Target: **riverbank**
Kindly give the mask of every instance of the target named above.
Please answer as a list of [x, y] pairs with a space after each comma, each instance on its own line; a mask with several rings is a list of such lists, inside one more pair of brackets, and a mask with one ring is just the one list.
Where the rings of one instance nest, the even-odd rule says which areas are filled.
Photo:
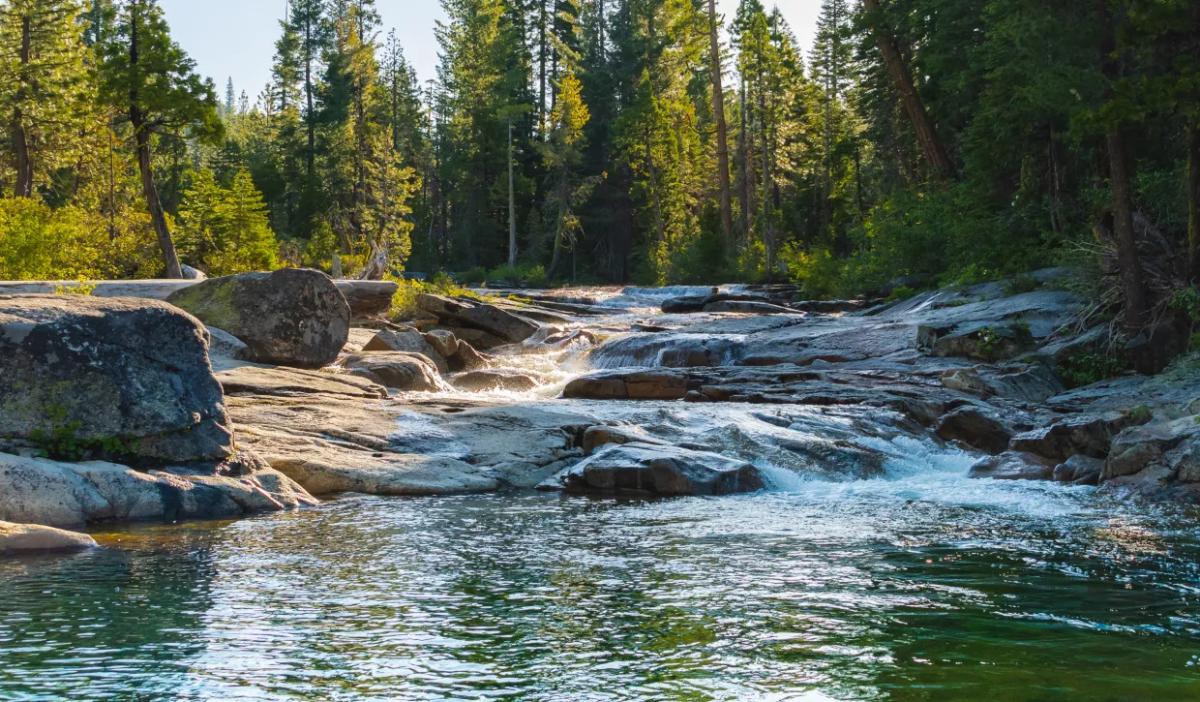
[[[1185, 356], [1159, 377], [1126, 374], [1068, 390], [1062, 371], [1098, 354], [1103, 330], [1078, 326], [1084, 301], [1064, 288], [1065, 272], [1049, 269], [1028, 279], [1019, 291], [1004, 282], [934, 291], [893, 303], [814, 303], [793, 299], [793, 289], [595, 289], [456, 299], [424, 294], [412, 320], [384, 319], [385, 305], [352, 309], [341, 286], [312, 271], [210, 281], [169, 291], [167, 303], [81, 296], [3, 297], [10, 376], [21, 378], [5, 399], [5, 453], [0, 453], [0, 520], [69, 528], [122, 520], [217, 518], [302, 507], [339, 493], [438, 495], [532, 488], [601, 494], [686, 495], [760, 491], [799, 479], [858, 480], [883, 476], [891, 456], [877, 444], [907, 438], [923, 445], [960, 448], [975, 457], [966, 472], [977, 478], [1050, 480], [1169, 500], [1192, 501], [1200, 489], [1200, 362]], [[383, 299], [358, 285], [359, 299]], [[186, 392], [146, 392], [157, 384]]]

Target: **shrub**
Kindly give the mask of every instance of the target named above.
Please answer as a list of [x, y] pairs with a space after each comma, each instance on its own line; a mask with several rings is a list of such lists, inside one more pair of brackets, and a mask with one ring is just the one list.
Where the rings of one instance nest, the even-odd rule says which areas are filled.
[[22, 198], [0, 199], [0, 279], [17, 280], [66, 279], [82, 280], [102, 277], [106, 267], [104, 248], [108, 242], [96, 222], [74, 207], [66, 207], [55, 210], [37, 200]]

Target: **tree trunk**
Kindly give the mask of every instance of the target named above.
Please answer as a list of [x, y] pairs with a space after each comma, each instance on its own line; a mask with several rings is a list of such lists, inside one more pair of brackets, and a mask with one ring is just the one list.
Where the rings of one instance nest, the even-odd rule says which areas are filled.
[[11, 126], [11, 138], [16, 161], [15, 188], [14, 193], [17, 198], [32, 198], [33, 190], [34, 170], [24, 123], [25, 116], [20, 106], [26, 97], [23, 70], [29, 63], [31, 54], [31, 19], [28, 14], [21, 18], [21, 44], [19, 50], [19, 61], [22, 68], [21, 84], [17, 91], [16, 100], [17, 105], [14, 109]]
[[508, 219], [509, 231], [508, 264], [512, 267], [516, 267], [517, 255], [517, 238], [515, 192], [515, 181], [513, 160], [514, 156], [513, 131], [512, 119], [510, 116], [508, 126]]
[[745, 79], [743, 75], [741, 79], [741, 89], [739, 93], [740, 107], [740, 127], [738, 145], [739, 174], [740, 178], [739, 187], [741, 236], [748, 241], [750, 236], [750, 221], [752, 182], [751, 165], [749, 155], [749, 135], [748, 108], [746, 95]]
[[1200, 283], [1200, 125], [1193, 124], [1188, 131], [1188, 210], [1189, 214], [1188, 225], [1188, 277], [1194, 283]]
[[911, 72], [903, 58], [894, 36], [884, 25], [880, 0], [863, 0], [863, 6], [875, 16], [874, 33], [887, 70], [898, 91], [925, 158], [937, 177], [949, 181], [955, 177], [955, 168], [915, 87]]
[[729, 169], [728, 129], [726, 120], [722, 76], [722, 66], [718, 33], [718, 21], [715, 6], [715, 0], [708, 0], [710, 27], [710, 68], [712, 75], [713, 107], [716, 126], [716, 152], [718, 164], [718, 179], [723, 242], [727, 250], [732, 248], [733, 233], [731, 193]]
[[1106, 144], [1109, 158], [1110, 182], [1112, 193], [1113, 225], [1117, 248], [1117, 257], [1125, 300], [1125, 325], [1131, 332], [1141, 329], [1147, 321], [1147, 307], [1142, 270], [1137, 250], [1133, 221], [1132, 200], [1132, 174], [1120, 126], [1112, 125], [1106, 131]]
[[[167, 278], [182, 279], [183, 275], [153, 175], [151, 159], [151, 137], [145, 116], [141, 109], [137, 83], [131, 82], [129, 116], [134, 132], [139, 167], [144, 195], [162, 254]], [[138, 30], [140, 21], [138, 5], [131, 5], [129, 9], [130, 15], [131, 37], [129, 51], [129, 60], [132, 73], [136, 74], [139, 61], [139, 39]]]
[[305, 78], [306, 110], [305, 117], [307, 137], [306, 162], [306, 175], [310, 187], [314, 180], [315, 168], [315, 126], [314, 103], [314, 87], [312, 79], [313, 51], [313, 45], [314, 39], [311, 18], [305, 18]]

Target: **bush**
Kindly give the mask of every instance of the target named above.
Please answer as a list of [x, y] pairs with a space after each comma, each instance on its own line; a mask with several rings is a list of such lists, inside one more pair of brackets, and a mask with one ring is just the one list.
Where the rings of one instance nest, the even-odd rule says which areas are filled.
[[99, 223], [74, 207], [66, 207], [55, 210], [39, 201], [25, 198], [0, 199], [0, 279], [17, 280], [45, 280], [68, 279], [79, 280], [102, 277], [106, 268], [105, 246], [107, 242]]
[[457, 284], [446, 273], [438, 273], [428, 281], [411, 280], [389, 276], [388, 279], [397, 283], [398, 287], [393, 299], [389, 315], [392, 319], [410, 319], [419, 316], [419, 309], [417, 305], [417, 298], [422, 294], [429, 294], [464, 297], [478, 297], [472, 291]]
[[1096, 353], [1080, 353], [1067, 358], [1059, 364], [1058, 373], [1069, 389], [1092, 384], [1119, 375], [1127, 369], [1127, 363], [1121, 359], [1104, 354]]

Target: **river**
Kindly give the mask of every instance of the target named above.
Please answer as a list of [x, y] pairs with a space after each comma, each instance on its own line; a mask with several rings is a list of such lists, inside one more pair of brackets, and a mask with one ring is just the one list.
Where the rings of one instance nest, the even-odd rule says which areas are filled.
[[[1118, 500], [1094, 488], [965, 478], [974, 456], [914, 438], [863, 436], [858, 441], [888, 455], [883, 473], [864, 478], [806, 473], [763, 456], [771, 488], [749, 495], [661, 500], [583, 498], [520, 490], [487, 495], [416, 498], [345, 496], [313, 509], [235, 521], [133, 526], [92, 532], [105, 548], [71, 556], [40, 556], [0, 561], [0, 700], [346, 700], [1037, 700], [1200, 700], [1200, 530], [1194, 511]], [[736, 442], [741, 452], [767, 434], [827, 431], [800, 408], [776, 408], [789, 422], [763, 421], [760, 407], [737, 404], [625, 403], [552, 400], [557, 384], [588, 367], [587, 355], [569, 350], [551, 358], [512, 358], [511, 365], [535, 369], [546, 384], [535, 393], [492, 393], [496, 402], [549, 403], [641, 424], [651, 419], [699, 442]], [[645, 290], [613, 298], [610, 328], [644, 315]]]

